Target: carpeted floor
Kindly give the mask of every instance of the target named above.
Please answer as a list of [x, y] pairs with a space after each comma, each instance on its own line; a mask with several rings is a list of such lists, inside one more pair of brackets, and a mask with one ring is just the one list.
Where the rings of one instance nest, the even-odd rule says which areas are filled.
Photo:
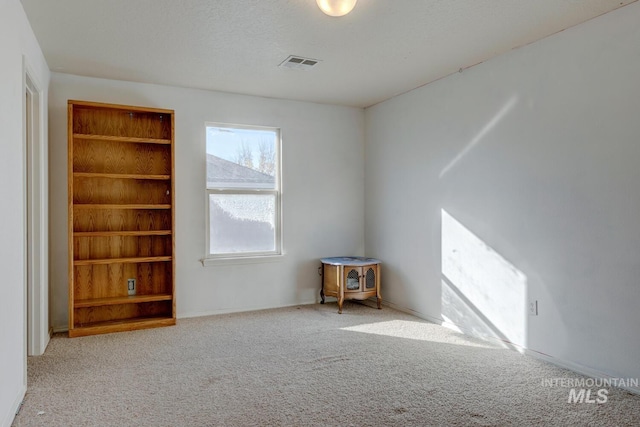
[[640, 426], [640, 396], [609, 387], [606, 403], [568, 403], [570, 388], [544, 385], [544, 379], [584, 377], [541, 361], [457, 333], [386, 307], [381, 311], [360, 303], [346, 302], [342, 315], [337, 315], [337, 304], [313, 305], [181, 320], [173, 327], [71, 339], [56, 334], [44, 355], [28, 359], [28, 390], [23, 406], [15, 420], [14, 426], [473, 426], [530, 426], [537, 425], [578, 426]]

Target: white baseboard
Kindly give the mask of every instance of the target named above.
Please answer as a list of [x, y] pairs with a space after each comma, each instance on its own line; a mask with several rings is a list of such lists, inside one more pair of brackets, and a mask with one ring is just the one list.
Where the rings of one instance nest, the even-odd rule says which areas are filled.
[[422, 319], [438, 325], [443, 325], [443, 320], [425, 314], [399, 305], [390, 301], [383, 299], [382, 304], [383, 306], [387, 306], [398, 311], [415, 316]]
[[0, 427], [10, 427], [12, 424], [25, 396], [26, 392], [26, 387], [24, 384], [19, 391], [18, 394], [10, 408], [9, 412], [5, 415], [1, 425], [0, 423]]
[[195, 312], [181, 313], [177, 315], [177, 319], [182, 319], [227, 314], [247, 312], [266, 310], [276, 309], [281, 308], [292, 307], [304, 305], [316, 304], [316, 301], [309, 301], [307, 302], [299, 302], [290, 304], [273, 306], [268, 306], [245, 308], [232, 308], [216, 310], [201, 312]]
[[[595, 379], [610, 379], [613, 377], [588, 367], [577, 364], [573, 362], [560, 359], [541, 353], [495, 337], [478, 335], [465, 330], [454, 324], [431, 316], [421, 312], [410, 309], [387, 300], [383, 300], [382, 305], [387, 306], [398, 311], [412, 315], [435, 324], [440, 325], [464, 334], [470, 336], [488, 341], [532, 357], [541, 360], [551, 363], [555, 365]], [[279, 306], [270, 306], [249, 308], [243, 309], [233, 308], [201, 312], [182, 313], [177, 318], [182, 319], [207, 316], [263, 310], [290, 307], [301, 305], [306, 305], [319, 303], [316, 301], [311, 301]], [[619, 387], [634, 394], [640, 395], [640, 388], [632, 387]], [[67, 326], [53, 327], [54, 333], [69, 331]], [[21, 401], [22, 397], [17, 404], [18, 406]]]
[[[465, 330], [450, 322], [444, 321], [407, 308], [402, 307], [390, 302], [383, 303], [399, 311], [414, 315], [425, 320], [429, 321], [470, 336], [488, 341], [519, 352], [528, 356], [551, 363], [555, 365], [595, 379], [611, 379], [614, 377], [596, 370], [573, 362], [560, 359], [521, 346], [495, 337], [478, 335]], [[636, 387], [625, 387], [618, 387], [633, 394], [640, 395], [640, 388]]]
[[[573, 362], [560, 359], [529, 349], [525, 349], [524, 354], [525, 354], [534, 358], [548, 362], [555, 365], [595, 379], [603, 379], [605, 380], [614, 378], [611, 376], [593, 369]], [[636, 387], [632, 387], [620, 386], [619, 388], [634, 394], [640, 395], [640, 388]]]
[[[317, 303], [317, 301], [312, 300], [305, 302], [299, 302], [285, 305], [244, 308], [232, 308], [198, 312], [177, 313], [176, 319], [182, 319], [216, 315], [236, 313], [256, 311], [273, 309], [289, 307], [293, 307], [301, 305], [308, 305]], [[61, 326], [56, 326], [52, 328], [53, 333], [61, 333], [68, 332], [68, 325], [63, 325]]]
[[56, 326], [52, 327], [52, 331], [55, 335], [55, 333], [59, 333], [68, 332], [68, 325], [63, 325], [65, 326]]

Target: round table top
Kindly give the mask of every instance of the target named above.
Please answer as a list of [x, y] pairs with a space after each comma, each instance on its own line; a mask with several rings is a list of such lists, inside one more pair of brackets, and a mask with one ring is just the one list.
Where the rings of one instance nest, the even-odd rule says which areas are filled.
[[320, 259], [323, 264], [336, 265], [362, 266], [374, 264], [379, 264], [382, 262], [379, 260], [374, 258], [362, 257], [329, 257], [325, 258]]

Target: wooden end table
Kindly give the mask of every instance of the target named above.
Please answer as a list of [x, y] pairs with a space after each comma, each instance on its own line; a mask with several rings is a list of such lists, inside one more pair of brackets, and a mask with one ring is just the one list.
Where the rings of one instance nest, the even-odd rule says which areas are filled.
[[357, 257], [330, 257], [321, 259], [322, 265], [322, 285], [320, 293], [322, 305], [325, 301], [325, 296], [329, 296], [336, 297], [338, 301], [338, 312], [342, 314], [342, 308], [344, 300], [365, 300], [371, 297], [376, 297], [378, 309], [381, 309], [380, 279], [381, 261], [375, 258]]

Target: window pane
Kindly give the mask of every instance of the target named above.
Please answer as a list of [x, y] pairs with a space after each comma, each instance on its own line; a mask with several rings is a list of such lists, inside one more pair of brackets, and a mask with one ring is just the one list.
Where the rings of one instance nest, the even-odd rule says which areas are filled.
[[267, 129], [242, 129], [225, 127], [207, 126], [207, 188], [249, 188], [276, 189], [277, 153], [278, 131]]
[[209, 194], [210, 228], [210, 254], [220, 254], [244, 252], [272, 252], [276, 250], [275, 226], [276, 212], [276, 196], [272, 194], [261, 195], [249, 194]]

